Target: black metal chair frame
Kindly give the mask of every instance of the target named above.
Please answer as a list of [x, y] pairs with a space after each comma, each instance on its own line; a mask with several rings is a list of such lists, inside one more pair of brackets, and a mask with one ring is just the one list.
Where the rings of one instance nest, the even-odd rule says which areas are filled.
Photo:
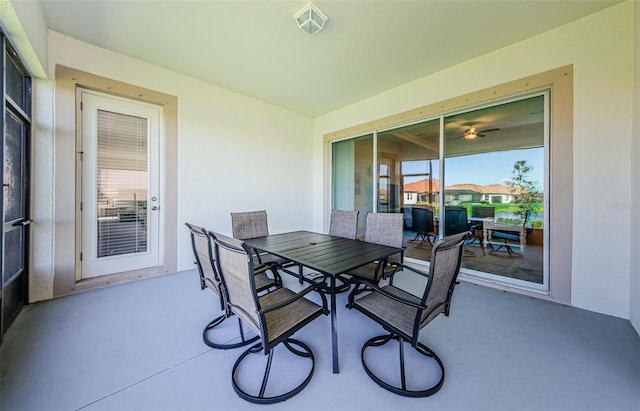
[[[323, 314], [328, 315], [327, 300], [321, 289], [325, 282], [316, 282], [312, 285], [297, 293], [290, 292], [290, 297], [273, 305], [265, 307], [261, 306], [260, 299], [255, 289], [255, 281], [250, 277], [251, 288], [255, 306], [257, 310], [259, 325], [250, 314], [239, 305], [234, 304], [232, 295], [229, 304], [231, 311], [253, 324], [252, 328], [259, 332], [261, 338], [259, 342], [249, 348], [241, 354], [234, 364], [232, 372], [232, 384], [235, 391], [240, 397], [250, 402], [260, 404], [269, 404], [284, 401], [294, 396], [303, 390], [311, 380], [315, 366], [315, 360], [312, 350], [304, 343], [296, 339], [290, 338], [293, 334], [318, 317]], [[270, 396], [265, 396], [273, 359], [274, 348], [281, 342], [287, 350], [295, 355], [311, 359], [311, 368], [308, 374], [301, 383], [294, 388], [284, 393]], [[269, 340], [268, 323], [265, 315], [284, 308], [302, 298], [311, 291], [317, 291], [322, 299], [321, 310], [317, 311], [304, 319], [272, 341]], [[262, 351], [267, 357], [266, 364], [261, 384], [257, 395], [252, 394], [242, 387], [237, 377], [238, 369], [245, 358], [252, 354], [260, 353]], [[244, 242], [239, 241], [234, 244], [235, 240], [218, 235], [215, 241], [215, 251], [217, 257], [221, 247], [234, 252], [243, 253], [250, 256], [252, 251]], [[221, 278], [223, 285], [227, 280], [220, 262], [220, 258], [215, 258], [218, 266], [218, 272], [222, 273]], [[248, 272], [253, 271], [253, 258], [247, 258]]]
[[411, 207], [412, 219], [412, 231], [416, 233], [414, 239], [407, 241], [410, 243], [418, 243], [414, 246], [418, 248], [422, 247], [425, 242], [429, 243], [427, 248], [434, 247], [430, 238], [431, 236], [436, 237], [437, 235], [434, 228], [433, 217], [433, 212], [431, 209], [422, 207]]
[[[356, 309], [378, 323], [386, 330], [388, 334], [373, 337], [366, 341], [361, 350], [361, 361], [367, 375], [383, 388], [396, 394], [411, 397], [424, 397], [434, 394], [442, 387], [445, 377], [445, 368], [442, 361], [435, 352], [418, 340], [420, 330], [441, 313], [449, 317], [451, 299], [457, 280], [462, 260], [464, 240], [469, 233], [461, 233], [440, 240], [433, 246], [429, 274], [403, 264], [401, 268], [428, 278], [422, 298], [415, 297], [397, 288], [390, 286], [382, 287], [362, 279], [373, 293], [378, 293], [398, 303], [416, 309], [412, 332], [408, 333], [396, 327], [358, 304], [358, 300], [354, 300], [354, 293], [350, 294], [347, 307]], [[441, 373], [437, 382], [431, 386], [420, 390], [411, 390], [407, 388], [405, 365], [404, 342], [408, 343], [419, 353], [434, 360], [439, 366]], [[365, 357], [365, 351], [370, 348], [380, 347], [393, 340], [398, 341], [399, 345], [401, 386], [395, 385], [375, 374], [367, 364]], [[445, 301], [430, 307], [427, 304], [434, 279], [438, 274], [438, 253], [458, 248], [456, 266], [449, 285]]]
[[[468, 221], [467, 209], [465, 207], [455, 206], [445, 206], [444, 215], [445, 215], [444, 234], [445, 236], [449, 236], [464, 232], [470, 232], [471, 228]], [[465, 248], [464, 253], [464, 257], [476, 257], [476, 253]], [[472, 234], [468, 234], [467, 238], [472, 238]]]
[[[190, 229], [191, 240], [195, 261], [199, 274], [201, 289], [211, 288], [219, 297], [220, 308], [224, 313], [216, 317], [205, 326], [202, 333], [202, 337], [205, 344], [210, 347], [217, 349], [233, 349], [248, 345], [258, 340], [259, 336], [257, 334], [249, 339], [246, 335], [242, 322], [238, 317], [238, 322], [240, 341], [235, 343], [224, 343], [214, 342], [209, 336], [210, 332], [217, 326], [233, 315], [227, 304], [227, 296], [226, 289], [218, 274], [213, 256], [212, 240], [207, 230], [203, 228], [190, 223], [184, 223]], [[196, 236], [206, 237], [207, 241], [207, 256], [200, 256], [196, 244]], [[203, 264], [209, 264], [213, 279], [205, 275]], [[202, 257], [207, 259], [202, 262]], [[271, 287], [265, 287], [262, 291]], [[266, 266], [261, 270], [266, 270]]]

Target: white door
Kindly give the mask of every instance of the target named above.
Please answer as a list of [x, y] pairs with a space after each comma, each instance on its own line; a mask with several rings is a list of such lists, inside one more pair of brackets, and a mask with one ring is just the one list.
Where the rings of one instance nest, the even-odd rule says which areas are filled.
[[81, 235], [82, 239], [80, 254], [82, 279], [152, 267], [161, 265], [159, 224], [161, 220], [159, 159], [161, 138], [162, 107], [79, 89], [81, 132]]

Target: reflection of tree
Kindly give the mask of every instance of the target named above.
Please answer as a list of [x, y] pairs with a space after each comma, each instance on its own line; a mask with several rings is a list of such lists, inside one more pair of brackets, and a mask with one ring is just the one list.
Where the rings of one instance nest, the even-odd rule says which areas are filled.
[[510, 178], [509, 182], [515, 198], [515, 203], [518, 207], [514, 214], [522, 219], [526, 226], [531, 214], [541, 211], [542, 194], [538, 188], [537, 183], [531, 180], [529, 174], [534, 168], [528, 164], [526, 160], [519, 160], [514, 163], [511, 180]]

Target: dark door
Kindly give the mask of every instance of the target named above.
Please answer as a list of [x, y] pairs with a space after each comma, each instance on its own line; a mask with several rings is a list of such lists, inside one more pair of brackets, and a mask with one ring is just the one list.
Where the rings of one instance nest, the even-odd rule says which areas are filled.
[[4, 78], [2, 127], [4, 131], [2, 140], [3, 170], [2, 210], [3, 234], [0, 250], [2, 268], [1, 295], [1, 334], [5, 333], [27, 300], [29, 226], [31, 222], [29, 218], [29, 158], [31, 111], [31, 88], [30, 79], [17, 56], [3, 37], [3, 74]]

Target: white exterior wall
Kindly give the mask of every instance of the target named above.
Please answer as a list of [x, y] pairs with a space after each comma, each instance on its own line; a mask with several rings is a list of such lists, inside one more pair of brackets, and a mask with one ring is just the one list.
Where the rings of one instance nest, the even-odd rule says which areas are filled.
[[[49, 78], [54, 79], [57, 64], [176, 96], [178, 101], [178, 192], [166, 194], [178, 196], [178, 270], [193, 268], [190, 240], [184, 222], [189, 221], [225, 234], [231, 235], [230, 212], [263, 209], [268, 211], [271, 232], [312, 228], [312, 189], [308, 183], [312, 178], [312, 120], [300, 115], [180, 74], [175, 73], [77, 40], [54, 32], [49, 32]], [[52, 230], [54, 218], [53, 155], [54, 123], [53, 108], [54, 81], [37, 80], [34, 122], [34, 173], [36, 181], [34, 188], [35, 212], [33, 266], [39, 268], [32, 273], [31, 301], [51, 298], [53, 281]]]
[[[314, 124], [314, 227], [319, 230], [323, 224], [323, 135], [332, 132], [550, 70], [572, 64], [574, 68], [574, 201], [572, 282], [572, 304], [578, 307], [629, 319], [630, 248], [627, 240], [630, 234], [630, 164], [632, 96], [633, 3], [628, 2], [426, 77], [315, 119]], [[593, 196], [593, 187], [599, 187], [599, 195]]]
[[629, 319], [636, 330], [640, 335], [640, 266], [638, 262], [640, 255], [638, 250], [636, 233], [640, 231], [640, 6], [635, 4], [633, 16], [634, 16], [634, 42], [633, 53], [634, 57], [633, 90], [634, 94], [633, 115], [632, 143], [631, 158], [631, 224], [630, 222], [631, 231], [629, 241], [631, 245], [630, 256], [630, 280], [629, 284], [630, 306], [630, 312]]

